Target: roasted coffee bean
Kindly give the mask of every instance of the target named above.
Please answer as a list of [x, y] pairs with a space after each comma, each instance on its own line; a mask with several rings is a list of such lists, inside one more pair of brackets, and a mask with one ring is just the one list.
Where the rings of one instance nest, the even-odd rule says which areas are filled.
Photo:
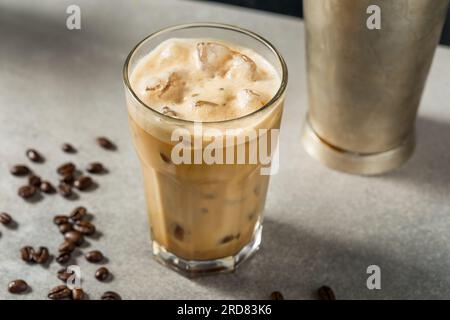
[[181, 226], [177, 225], [176, 225], [174, 229], [174, 235], [177, 240], [182, 241], [184, 237], [184, 230]]
[[72, 187], [75, 180], [75, 178], [73, 174], [68, 174], [66, 175], [61, 176], [59, 180], [61, 184], [66, 184]]
[[27, 185], [28, 186], [23, 186], [18, 189], [18, 195], [23, 198], [26, 199], [32, 198], [36, 193], [37, 189], [35, 187]]
[[95, 225], [87, 221], [76, 221], [74, 225], [73, 224], [73, 229], [83, 234], [84, 235], [91, 235], [95, 233], [96, 229]]
[[40, 185], [40, 190], [43, 192], [48, 194], [56, 192], [55, 191], [55, 189], [53, 185], [48, 181], [42, 181]]
[[85, 255], [86, 260], [93, 263], [97, 263], [103, 260], [104, 257], [101, 251], [95, 250], [88, 252]]
[[62, 183], [58, 185], [58, 191], [62, 196], [66, 198], [70, 198], [72, 195], [72, 189], [69, 185]]
[[50, 290], [50, 291], [48, 294], [48, 298], [54, 300], [59, 300], [71, 297], [72, 293], [72, 291], [65, 285], [60, 285], [56, 287]]
[[331, 288], [327, 286], [323, 286], [318, 289], [318, 295], [320, 300], [336, 300], [335, 294]]
[[64, 143], [61, 148], [62, 148], [63, 151], [67, 153], [76, 153], [77, 151], [72, 145], [68, 143]]
[[73, 242], [65, 241], [63, 243], [62, 242], [58, 248], [58, 250], [60, 253], [67, 252], [65, 253], [70, 253], [74, 250], [76, 246]]
[[116, 148], [115, 144], [108, 139], [109, 138], [103, 137], [98, 137], [97, 139], [97, 143], [103, 148], [107, 150], [115, 150]]
[[8, 286], [8, 290], [10, 293], [17, 294], [25, 292], [28, 288], [28, 285], [24, 280], [18, 279], [17, 280], [11, 281]]
[[68, 272], [67, 269], [68, 268], [61, 268], [57, 273], [57, 278], [64, 282], [68, 282], [67, 281], [73, 274], [72, 272]]
[[39, 176], [35, 175], [30, 175], [28, 178], [28, 184], [34, 187], [39, 188], [40, 188], [41, 182], [41, 178]]
[[66, 175], [72, 175], [75, 173], [76, 167], [72, 162], [68, 162], [61, 165], [57, 168], [57, 173], [63, 176]]
[[69, 217], [64, 215], [58, 215], [53, 218], [53, 220], [54, 224], [59, 225], [67, 223], [69, 223]]
[[84, 291], [80, 288], [75, 288], [73, 289], [72, 290], [72, 294], [71, 296], [72, 300], [82, 300], [84, 297]]
[[58, 226], [59, 230], [62, 234], [64, 234], [72, 230], [73, 230], [73, 228], [72, 224], [68, 223], [63, 223]]
[[89, 189], [92, 185], [93, 184], [93, 180], [88, 176], [82, 176], [80, 177], [74, 181], [74, 187], [75, 187], [80, 190], [85, 190]]
[[91, 163], [87, 166], [86, 171], [90, 172], [88, 173], [96, 174], [103, 173], [105, 169], [104, 168], [103, 164], [99, 162], [95, 162]]
[[27, 175], [31, 173], [31, 171], [27, 166], [23, 165], [14, 165], [14, 166], [10, 168], [10, 173], [15, 176], [23, 176]]
[[20, 249], [21, 259], [26, 262], [34, 262], [34, 249], [30, 246], [25, 246]]
[[72, 255], [68, 252], [62, 252], [57, 256], [56, 261], [60, 264], [65, 264], [70, 261], [71, 256]]
[[44, 160], [44, 159], [40, 153], [37, 150], [33, 149], [29, 149], [26, 151], [26, 155], [31, 161], [36, 162], [43, 162]]
[[111, 291], [107, 291], [101, 296], [101, 300], [120, 300], [122, 299], [120, 295], [115, 292]]
[[87, 213], [87, 209], [85, 207], [79, 206], [81, 207], [78, 207], [73, 210], [72, 211], [69, 216], [72, 221], [77, 221], [81, 220], [85, 217]]
[[1, 212], [0, 215], [0, 223], [4, 224], [2, 225], [7, 225], [11, 223], [12, 222], [12, 218], [9, 214], [5, 212]]
[[50, 256], [49, 253], [48, 249], [45, 247], [39, 247], [37, 251], [34, 252], [33, 256], [33, 260], [37, 263], [41, 264], [45, 264]]
[[95, 273], [95, 278], [100, 281], [103, 281], [107, 280], [110, 275], [110, 274], [109, 270], [105, 267], [100, 267]]
[[65, 240], [73, 243], [77, 246], [80, 246], [84, 241], [83, 233], [82, 235], [80, 232], [73, 230], [64, 234], [64, 236]]
[[272, 292], [270, 296], [271, 300], [284, 300], [284, 298], [280, 291], [275, 291], [273, 292]]

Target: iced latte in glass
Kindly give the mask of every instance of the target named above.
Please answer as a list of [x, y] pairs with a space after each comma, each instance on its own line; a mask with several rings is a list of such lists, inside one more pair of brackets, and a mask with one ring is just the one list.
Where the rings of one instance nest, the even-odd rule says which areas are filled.
[[169, 28], [152, 35], [137, 45], [126, 61], [124, 72], [129, 119], [133, 139], [142, 167], [154, 255], [160, 261], [178, 270], [191, 274], [231, 271], [258, 249], [261, 240], [262, 216], [269, 180], [270, 162], [262, 160], [261, 152], [273, 157], [276, 146], [275, 134], [280, 126], [287, 75], [285, 63], [277, 51], [264, 39], [248, 31], [225, 25], [209, 24], [192, 24]]

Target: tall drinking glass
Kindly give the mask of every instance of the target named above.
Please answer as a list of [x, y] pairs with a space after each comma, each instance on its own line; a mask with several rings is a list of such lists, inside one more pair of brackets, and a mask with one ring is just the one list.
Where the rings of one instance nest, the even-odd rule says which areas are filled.
[[[126, 61], [123, 72], [130, 126], [135, 147], [140, 160], [143, 174], [154, 256], [161, 262], [177, 270], [192, 274], [210, 273], [230, 271], [256, 251], [261, 241], [262, 217], [270, 175], [260, 174], [264, 166], [261, 162], [242, 164], [175, 164], [171, 157], [173, 149], [179, 141], [173, 141], [172, 135], [178, 128], [187, 131], [192, 140], [199, 139], [200, 144], [196, 146], [191, 145], [192, 154], [200, 147], [205, 148], [212, 138], [203, 132], [213, 129], [230, 138], [227, 129], [234, 129], [231, 138], [237, 141], [252, 131], [258, 130], [259, 135], [248, 138], [232, 147], [235, 152], [240, 146], [248, 151], [253, 143], [268, 139], [269, 131], [259, 129], [279, 129], [287, 80], [287, 70], [284, 60], [278, 52], [268, 41], [253, 33], [233, 26], [206, 23], [175, 26], [155, 33], [141, 41], [131, 52]], [[162, 42], [172, 38], [217, 39], [251, 49], [263, 57], [272, 65], [279, 75], [281, 83], [274, 97], [265, 105], [253, 113], [235, 119], [201, 123], [202, 133], [197, 130], [198, 123], [173, 117], [159, 112], [141, 101], [130, 83], [130, 76], [139, 60]], [[230, 147], [224, 146], [222, 152], [229, 152]], [[271, 143], [269, 152], [273, 151], [275, 145]]]

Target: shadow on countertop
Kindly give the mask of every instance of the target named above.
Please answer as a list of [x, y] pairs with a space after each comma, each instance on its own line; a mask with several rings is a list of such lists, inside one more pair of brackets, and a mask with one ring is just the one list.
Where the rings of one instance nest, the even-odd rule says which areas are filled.
[[[325, 284], [334, 288], [338, 299], [440, 299], [450, 296], [450, 280], [445, 271], [448, 266], [442, 260], [445, 249], [438, 244], [446, 242], [431, 233], [422, 235], [423, 230], [418, 226], [407, 223], [389, 227], [403, 229], [403, 236], [396, 237], [395, 232], [392, 239], [398, 239], [398, 244], [395, 240], [377, 243], [378, 236], [364, 243], [350, 240], [345, 236], [337, 238], [331, 235], [319, 234], [305, 228], [276, 221], [272, 218], [265, 218], [262, 248], [252, 259], [244, 264], [234, 274], [201, 278], [192, 280], [201, 285], [223, 291], [237, 299], [267, 299], [272, 291], [280, 290], [287, 299], [316, 299], [316, 289]], [[414, 156], [402, 168], [381, 177], [386, 180], [419, 188], [420, 192], [432, 194], [434, 199], [437, 193], [440, 199], [450, 204], [450, 124], [433, 119], [420, 117], [417, 124], [418, 143]], [[366, 268], [373, 264], [380, 266], [382, 273], [382, 290], [368, 290], [366, 286], [367, 277]], [[446, 218], [441, 212], [436, 212], [436, 219]], [[405, 239], [404, 233], [408, 233], [412, 237]], [[394, 252], [405, 252], [400, 256]], [[353, 225], [346, 228], [351, 232]], [[365, 224], [364, 228], [371, 227]]]
[[[370, 248], [356, 242], [346, 243], [340, 243], [325, 235], [314, 234], [307, 230], [272, 220], [266, 219], [263, 234], [263, 244], [261, 250], [252, 259], [241, 266], [235, 273], [216, 276], [193, 279], [197, 284], [225, 292], [235, 299], [268, 299], [271, 291], [281, 291], [286, 299], [317, 299], [316, 290], [323, 285], [328, 285], [333, 288], [338, 299], [441, 299], [450, 296], [450, 279], [437, 277], [431, 266], [428, 271], [415, 265], [405, 263], [399, 258], [387, 255], [387, 250], [376, 249]], [[366, 281], [369, 276], [366, 272], [368, 266], [374, 264], [381, 267], [381, 276], [382, 290], [367, 290]], [[411, 244], [411, 250], [414, 250], [414, 244]]]
[[418, 188], [423, 189], [423, 192], [437, 192], [447, 197], [447, 200], [450, 206], [450, 124], [438, 120], [422, 117], [418, 117], [416, 128], [417, 142], [416, 149], [412, 157], [402, 168], [385, 175], [385, 179], [390, 180], [395, 180], [412, 182]]

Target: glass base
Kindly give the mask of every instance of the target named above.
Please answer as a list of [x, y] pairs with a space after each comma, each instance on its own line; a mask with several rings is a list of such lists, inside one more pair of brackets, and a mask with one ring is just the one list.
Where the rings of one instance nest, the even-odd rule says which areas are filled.
[[376, 175], [388, 172], [399, 167], [407, 161], [411, 156], [415, 147], [415, 137], [414, 132], [397, 147], [385, 152], [369, 154], [356, 153], [339, 149], [327, 143], [315, 133], [307, 118], [303, 129], [301, 141], [307, 153], [315, 159], [319, 161], [323, 164], [332, 169], [352, 174], [363, 175]]
[[154, 258], [160, 263], [173, 269], [176, 271], [188, 276], [192, 277], [222, 273], [234, 272], [238, 266], [243, 262], [248, 259], [258, 250], [261, 243], [262, 226], [258, 221], [252, 240], [235, 255], [213, 260], [185, 260], [168, 251], [161, 245], [155, 241], [152, 241], [153, 251]]

